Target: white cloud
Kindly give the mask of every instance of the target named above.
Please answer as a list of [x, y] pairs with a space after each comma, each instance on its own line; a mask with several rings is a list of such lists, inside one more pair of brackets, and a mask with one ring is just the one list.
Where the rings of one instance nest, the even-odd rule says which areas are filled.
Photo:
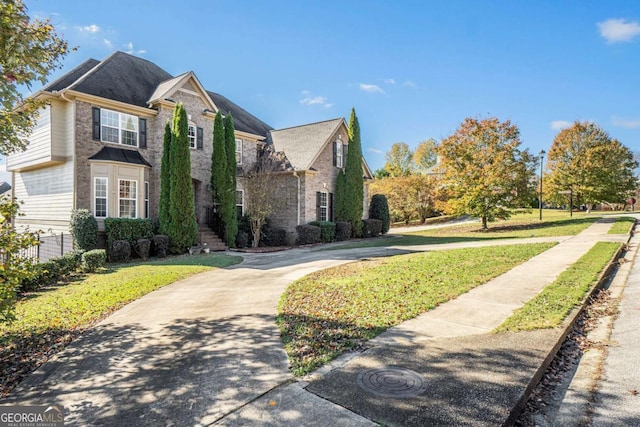
[[103, 41], [104, 45], [110, 50], [114, 48], [114, 46], [112, 42], [108, 39], [104, 38]]
[[372, 84], [360, 83], [359, 86], [360, 89], [366, 92], [373, 93], [386, 93], [379, 86]]
[[367, 152], [378, 154], [381, 155], [386, 153], [382, 150], [375, 148], [367, 148]]
[[640, 23], [632, 21], [628, 21], [625, 19], [609, 19], [605, 21], [597, 23], [599, 29], [600, 35], [610, 43], [630, 41], [637, 36], [640, 35]]
[[325, 108], [330, 108], [334, 104], [329, 103], [327, 97], [321, 96], [314, 96], [309, 90], [305, 90], [301, 92], [303, 98], [299, 102], [304, 105], [310, 106], [317, 105], [322, 106]]
[[128, 50], [124, 51], [129, 54], [142, 54], [146, 53], [146, 50], [140, 49], [142, 50], [135, 50], [132, 42], [129, 42], [124, 45], [124, 47]]
[[415, 88], [417, 87], [417, 84], [414, 82], [410, 80], [407, 80], [403, 82], [403, 85], [408, 87]]
[[564, 120], [556, 120], [551, 122], [550, 126], [552, 130], [561, 130], [569, 127], [572, 126], [572, 123]]
[[78, 29], [82, 32], [96, 33], [100, 31], [100, 27], [94, 24], [93, 24], [86, 26], [78, 27]]
[[617, 117], [613, 117], [612, 122], [613, 126], [627, 128], [629, 129], [640, 128], [640, 119], [630, 120]]
[[392, 85], [396, 85], [396, 83], [395, 79], [391, 78], [387, 79], [384, 79], [384, 82], [387, 84]]

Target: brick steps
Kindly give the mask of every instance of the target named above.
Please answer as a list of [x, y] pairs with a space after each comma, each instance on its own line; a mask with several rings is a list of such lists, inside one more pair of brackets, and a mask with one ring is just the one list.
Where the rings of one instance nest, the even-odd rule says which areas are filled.
[[224, 251], [228, 249], [222, 240], [215, 233], [205, 226], [200, 226], [199, 231], [199, 240], [200, 244], [204, 246], [205, 242], [210, 249], [210, 251]]

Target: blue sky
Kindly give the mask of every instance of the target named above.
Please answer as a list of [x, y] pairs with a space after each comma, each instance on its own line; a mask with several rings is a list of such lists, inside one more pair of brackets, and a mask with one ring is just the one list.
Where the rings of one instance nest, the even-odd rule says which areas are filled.
[[64, 66], [52, 79], [89, 58], [102, 59], [119, 49], [153, 61], [175, 76], [192, 69], [207, 89], [221, 93], [277, 129], [337, 117], [347, 117], [354, 106], [361, 123], [364, 156], [374, 170], [384, 165], [384, 154], [394, 142], [402, 141], [413, 147], [426, 138], [440, 139], [453, 133], [466, 116], [507, 118], [519, 126], [523, 145], [536, 153], [549, 148], [557, 131], [577, 119], [594, 121], [633, 150], [640, 150], [640, 3], [636, 1], [377, 1], [322, 1], [234, 0], [165, 2], [144, 0], [100, 2], [86, 1], [25, 0], [31, 16], [50, 19], [69, 42], [79, 48], [65, 59]]

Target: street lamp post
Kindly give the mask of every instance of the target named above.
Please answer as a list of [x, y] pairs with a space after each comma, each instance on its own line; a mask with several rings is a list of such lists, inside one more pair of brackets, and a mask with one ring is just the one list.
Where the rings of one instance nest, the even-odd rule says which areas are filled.
[[543, 184], [543, 163], [544, 155], [546, 154], [545, 150], [541, 150], [540, 155], [540, 183], [539, 204], [539, 219], [542, 220], [542, 204]]

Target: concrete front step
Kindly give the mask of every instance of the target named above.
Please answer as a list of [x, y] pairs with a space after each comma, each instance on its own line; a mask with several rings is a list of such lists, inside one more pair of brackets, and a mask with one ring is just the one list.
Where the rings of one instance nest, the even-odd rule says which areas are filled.
[[218, 237], [216, 233], [207, 228], [200, 228], [198, 236], [199, 236], [199, 242], [202, 244], [206, 243], [208, 248], [209, 247], [211, 251], [224, 251], [228, 249], [222, 240]]

